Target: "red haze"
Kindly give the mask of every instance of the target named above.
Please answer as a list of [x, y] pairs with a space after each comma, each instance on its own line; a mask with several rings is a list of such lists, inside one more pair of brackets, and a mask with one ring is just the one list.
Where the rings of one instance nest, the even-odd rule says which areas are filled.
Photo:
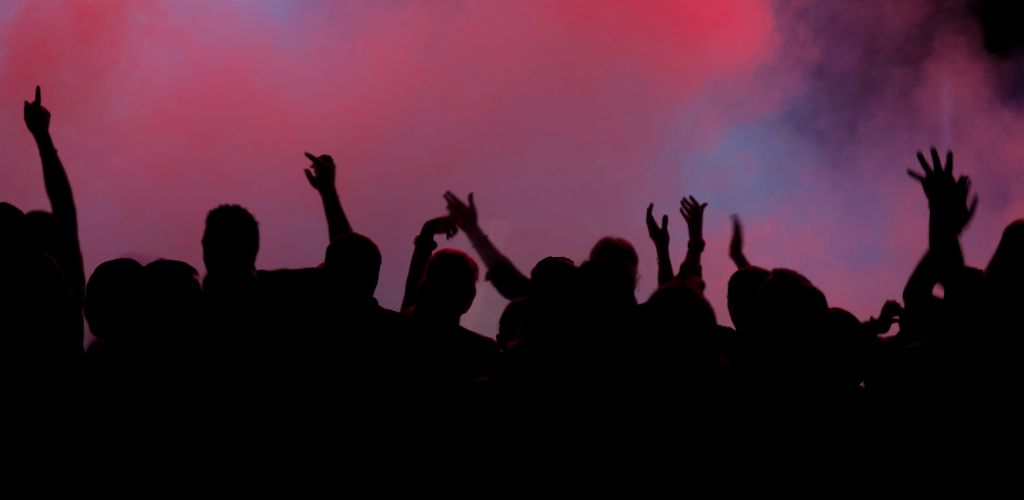
[[[321, 262], [327, 233], [319, 202], [302, 177], [303, 151], [332, 154], [339, 165], [339, 190], [354, 227], [379, 243], [385, 258], [378, 297], [385, 306], [397, 308], [414, 236], [424, 220], [443, 212], [442, 192], [475, 192], [484, 228], [524, 271], [546, 255], [566, 255], [580, 262], [593, 242], [607, 233], [630, 238], [642, 256], [641, 299], [655, 286], [654, 254], [642, 224], [647, 203], [672, 216], [673, 256], [681, 260], [686, 232], [676, 207], [683, 193], [710, 200], [705, 267], [709, 294], [722, 321], [727, 321], [723, 294], [730, 267], [725, 255], [729, 212], [745, 215], [751, 255], [758, 264], [801, 269], [824, 288], [833, 302], [866, 317], [899, 291], [924, 246], [924, 198], [904, 174], [918, 147], [954, 147], [982, 195], [982, 209], [966, 243], [969, 258], [982, 263], [1011, 214], [1021, 212], [1021, 181], [1008, 169], [1019, 156], [1013, 142], [1023, 124], [1016, 113], [1004, 110], [990, 90], [994, 73], [966, 27], [932, 39], [909, 70], [896, 62], [877, 64], [856, 49], [870, 37], [901, 44], [900, 31], [924, 22], [930, 11], [925, 5], [840, 7], [738, 0], [729, 2], [526, 1], [522, 2], [22, 2], [0, 13], [0, 149], [5, 153], [0, 197], [26, 209], [47, 207], [34, 149], [21, 121], [21, 104], [38, 82], [54, 118], [53, 132], [75, 188], [87, 271], [106, 260], [127, 254], [177, 258], [201, 266], [200, 238], [205, 211], [223, 202], [246, 205], [262, 224], [262, 268], [307, 266]], [[878, 72], [881, 90], [860, 102], [818, 80], [823, 71], [840, 75]], [[502, 301], [486, 284], [465, 325], [493, 334]], [[846, 22], [832, 39], [826, 28], [838, 12]], [[461, 235], [451, 245], [470, 250]]]

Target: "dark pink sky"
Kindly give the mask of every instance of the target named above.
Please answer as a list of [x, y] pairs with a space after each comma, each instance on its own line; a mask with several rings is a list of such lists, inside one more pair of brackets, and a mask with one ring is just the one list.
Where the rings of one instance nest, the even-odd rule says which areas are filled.
[[[983, 266], [1006, 223], [1024, 212], [1020, 138], [1024, 121], [1001, 92], [1005, 63], [985, 55], [976, 26], [958, 12], [926, 2], [684, 1], [357, 2], [13, 1], [0, 6], [0, 197], [28, 210], [47, 207], [35, 151], [21, 120], [21, 103], [38, 83], [53, 117], [53, 133], [75, 189], [87, 269], [123, 254], [183, 259], [201, 268], [200, 238], [205, 211], [223, 202], [246, 205], [262, 224], [261, 268], [294, 267], [319, 264], [327, 241], [319, 200], [303, 179], [304, 151], [333, 154], [339, 166], [339, 190], [354, 227], [378, 242], [385, 257], [378, 297], [387, 307], [397, 308], [414, 237], [424, 220], [443, 213], [442, 192], [475, 193], [485, 231], [525, 270], [546, 255], [565, 255], [581, 262], [594, 241], [607, 233], [629, 238], [641, 253], [641, 299], [655, 286], [654, 253], [642, 223], [646, 204], [671, 214], [674, 258], [681, 259], [686, 230], [676, 208], [684, 193], [708, 200], [706, 270], [708, 293], [723, 323], [730, 212], [739, 212], [747, 223], [749, 256], [759, 265], [795, 267], [824, 289], [832, 302], [865, 317], [901, 293], [903, 282], [924, 249], [926, 203], [904, 170], [914, 165], [914, 151], [932, 145], [956, 150], [958, 167], [972, 175], [983, 204], [964, 241], [969, 261]], [[486, 284], [463, 324], [493, 334], [503, 301]], [[450, 245], [472, 250], [460, 235]]]

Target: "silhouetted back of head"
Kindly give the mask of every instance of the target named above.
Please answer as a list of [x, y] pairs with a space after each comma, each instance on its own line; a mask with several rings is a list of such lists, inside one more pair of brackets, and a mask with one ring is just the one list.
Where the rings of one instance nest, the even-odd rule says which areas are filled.
[[349, 233], [340, 236], [331, 242], [327, 249], [325, 261], [325, 268], [335, 285], [340, 287], [344, 293], [362, 297], [372, 297], [378, 284], [380, 267], [382, 263], [382, 257], [378, 247], [374, 242], [365, 236], [355, 233]]
[[613, 237], [604, 237], [597, 242], [592, 248], [589, 257], [590, 261], [620, 265], [627, 268], [631, 268], [635, 277], [638, 261], [638, 255], [631, 243], [623, 238]]
[[564, 301], [576, 292], [578, 270], [573, 261], [565, 257], [546, 257], [537, 263], [531, 272], [529, 296], [532, 301], [550, 302], [555, 301]]
[[625, 239], [613, 237], [605, 237], [598, 241], [591, 250], [589, 258], [580, 268], [584, 283], [584, 290], [592, 299], [596, 299], [600, 302], [611, 303], [632, 304], [636, 302], [635, 295], [638, 274], [638, 256], [632, 245]]
[[1002, 237], [995, 253], [990, 261], [985, 273], [987, 283], [994, 288], [993, 292], [999, 294], [1007, 294], [1019, 296], [1024, 292], [1024, 219], [1018, 219], [1010, 224], [1004, 231]]
[[223, 270], [230, 270], [238, 268], [254, 269], [259, 247], [259, 232], [257, 220], [243, 207], [236, 205], [221, 205], [209, 212], [206, 219], [206, 226], [202, 241], [204, 263], [208, 272], [214, 273]]
[[804, 276], [794, 271], [786, 269], [774, 269], [762, 285], [757, 299], [763, 323], [761, 326], [772, 336], [771, 341], [786, 344], [791, 342], [801, 343], [808, 340], [817, 340], [815, 336], [820, 336], [826, 328], [830, 313], [827, 301], [823, 293], [819, 290]]
[[476, 295], [476, 286], [479, 276], [479, 268], [475, 261], [466, 253], [455, 249], [443, 249], [434, 253], [428, 262], [417, 296], [416, 312], [441, 317], [456, 318], [468, 311]]
[[714, 330], [717, 324], [713, 309], [701, 292], [689, 284], [683, 282], [675, 281], [657, 289], [643, 306], [646, 328], [644, 345], [647, 352], [644, 357], [649, 360], [660, 360], [671, 359], [679, 367], [662, 367], [671, 370], [709, 369], [718, 363], [718, 347], [713, 338]]
[[107, 341], [118, 342], [133, 334], [137, 334], [142, 284], [143, 266], [133, 259], [123, 258], [105, 262], [96, 268], [87, 282], [84, 306], [84, 313], [92, 332], [96, 337]]
[[202, 320], [203, 299], [201, 286], [197, 270], [187, 263], [171, 260], [158, 260], [143, 267], [143, 299], [145, 303], [143, 309], [147, 326], [147, 334], [151, 341], [190, 342], [190, 336], [196, 334]]
[[710, 332], [717, 324], [713, 309], [701, 292], [686, 282], [674, 281], [657, 289], [646, 303], [647, 312], [657, 325], [678, 332], [689, 330]]
[[733, 324], [737, 331], [746, 331], [753, 327], [757, 314], [756, 302], [758, 291], [771, 274], [768, 270], [755, 266], [748, 266], [733, 273], [728, 283], [727, 302], [728, 310]]

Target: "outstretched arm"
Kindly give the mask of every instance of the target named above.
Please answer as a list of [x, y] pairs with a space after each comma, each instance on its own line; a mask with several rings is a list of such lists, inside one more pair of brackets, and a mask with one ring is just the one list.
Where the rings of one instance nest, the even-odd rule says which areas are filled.
[[746, 257], [743, 251], [743, 229], [738, 215], [734, 214], [731, 217], [733, 225], [729, 251], [730, 258], [734, 263], [738, 269], [742, 269], [751, 265], [749, 261]]
[[529, 283], [529, 278], [519, 271], [511, 261], [497, 249], [478, 225], [477, 212], [472, 192], [468, 197], [468, 205], [451, 192], [447, 191], [444, 196], [449, 214], [452, 220], [456, 225], [468, 238], [487, 269], [487, 278], [495, 287], [501, 295], [510, 300], [523, 297], [527, 294]]
[[31, 102], [24, 102], [24, 120], [38, 147], [42, 165], [45, 188], [51, 204], [52, 213], [58, 233], [59, 247], [53, 250], [60, 254], [53, 256], [66, 274], [76, 296], [80, 300], [84, 294], [85, 279], [78, 233], [77, 214], [71, 187], [63, 165], [60, 159], [49, 131], [51, 114], [41, 103], [41, 89], [37, 86], [35, 90], [35, 99]]
[[700, 204], [692, 195], [682, 199], [680, 211], [688, 226], [689, 238], [686, 256], [680, 268], [678, 276], [680, 280], [695, 277], [702, 278], [701, 255], [705, 246], [703, 238], [703, 218], [707, 203]]
[[667, 228], [668, 220], [668, 214], [663, 215], [661, 226], [659, 227], [653, 215], [653, 202], [647, 207], [646, 218], [646, 223], [650, 239], [654, 244], [656, 249], [658, 272], [657, 276], [659, 286], [671, 282], [673, 278], [672, 264], [669, 252], [669, 233]]
[[456, 234], [457, 229], [450, 217], [440, 217], [429, 220], [425, 223], [420, 233], [414, 240], [415, 247], [406, 281], [401, 308], [401, 312], [409, 312], [415, 304], [418, 288], [423, 278], [428, 261], [433, 252], [438, 246], [434, 239], [435, 235], [444, 234], [449, 240]]
[[335, 184], [336, 172], [336, 167], [331, 155], [315, 156], [307, 152], [303, 154], [311, 161], [311, 165], [304, 172], [309, 184], [320, 194], [328, 224], [329, 242], [342, 235], [352, 232], [352, 228], [343, 210]]
[[923, 175], [913, 170], [908, 170], [908, 174], [920, 182], [929, 202], [929, 265], [937, 281], [946, 282], [962, 268], [964, 263], [959, 237], [973, 216], [978, 204], [978, 196], [970, 197], [970, 180], [967, 176], [953, 177], [953, 152], [947, 152], [945, 166], [943, 164], [936, 149], [931, 147], [931, 166], [922, 153], [918, 152], [917, 157], [924, 173]]

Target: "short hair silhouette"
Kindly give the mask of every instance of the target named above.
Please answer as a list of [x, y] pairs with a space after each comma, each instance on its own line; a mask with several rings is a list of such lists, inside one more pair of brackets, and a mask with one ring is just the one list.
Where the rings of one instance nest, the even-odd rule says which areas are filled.
[[[183, 336], [190, 336], [195, 334], [202, 320], [203, 295], [198, 271], [190, 265], [180, 261], [160, 259], [143, 267], [144, 308], [149, 334], [168, 340], [181, 341]], [[166, 338], [174, 335], [174, 339]], [[157, 341], [156, 337], [149, 340]]]
[[823, 293], [812, 284], [810, 280], [794, 270], [778, 268], [772, 270], [770, 275], [761, 286], [757, 300], [763, 326], [771, 332], [773, 341], [780, 342], [803, 342], [809, 340], [819, 340], [822, 330], [826, 328], [830, 315], [829, 306]]
[[468, 311], [476, 295], [476, 284], [479, 278], [479, 268], [474, 259], [464, 252], [453, 249], [443, 249], [434, 253], [428, 262], [420, 288], [417, 303], [417, 310], [424, 310], [445, 315], [461, 315]]
[[84, 305], [84, 314], [93, 335], [103, 340], [114, 342], [120, 342], [137, 333], [138, 325], [143, 266], [132, 258], [121, 258], [104, 262], [97, 267], [90, 277], [86, 286]]
[[646, 370], [706, 370], [715, 366], [719, 358], [718, 346], [713, 336], [717, 323], [713, 309], [700, 290], [690, 283], [678, 279], [658, 288], [643, 306], [647, 323], [647, 331], [645, 335], [646, 360], [666, 365], [661, 367], [647, 367]]
[[635, 249], [629, 241], [622, 238], [608, 236], [600, 239], [592, 248], [589, 257], [590, 261], [608, 262], [622, 264], [631, 266], [635, 270], [638, 265], [638, 255]]
[[727, 292], [727, 305], [729, 314], [734, 326], [738, 331], [747, 330], [753, 327], [757, 320], [756, 300], [758, 295], [758, 291], [771, 274], [768, 270], [755, 266], [748, 266], [735, 271], [729, 280]]
[[546, 257], [537, 263], [531, 272], [529, 288], [529, 297], [534, 300], [547, 300], [566, 299], [566, 293], [573, 293], [576, 282], [578, 269], [571, 259], [564, 257]]
[[259, 234], [258, 223], [251, 213], [239, 205], [220, 205], [209, 212], [206, 219], [206, 225], [202, 241], [204, 263], [208, 272], [239, 266], [254, 269], [259, 247]]
[[359, 296], [373, 297], [378, 283], [382, 257], [378, 247], [370, 238], [357, 233], [346, 233], [334, 239], [327, 248], [324, 268], [333, 279], [336, 284], [340, 284], [344, 291]]
[[588, 300], [623, 305], [636, 303], [635, 292], [638, 280], [638, 256], [633, 246], [625, 239], [614, 237], [604, 237], [595, 244], [590, 252], [589, 259], [580, 266], [583, 291], [589, 298]]

